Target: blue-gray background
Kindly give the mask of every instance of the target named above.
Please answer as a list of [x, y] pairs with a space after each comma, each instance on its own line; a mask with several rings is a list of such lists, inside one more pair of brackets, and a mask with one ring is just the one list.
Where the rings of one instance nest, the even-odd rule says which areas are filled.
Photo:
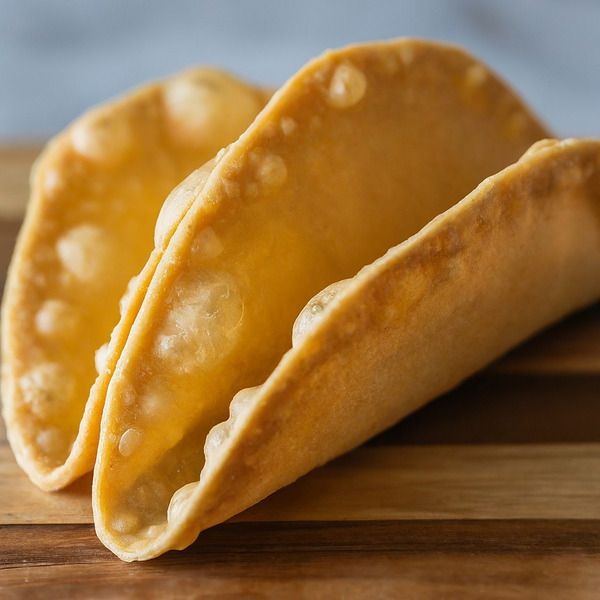
[[559, 135], [600, 135], [600, 0], [362, 0], [196, 0], [0, 0], [0, 139], [42, 138], [56, 132], [84, 109], [141, 82], [160, 77], [189, 65], [203, 63], [224, 66], [249, 79], [279, 85], [307, 60], [326, 49], [353, 42], [402, 36], [419, 36], [460, 43], [487, 62], [512, 83]]

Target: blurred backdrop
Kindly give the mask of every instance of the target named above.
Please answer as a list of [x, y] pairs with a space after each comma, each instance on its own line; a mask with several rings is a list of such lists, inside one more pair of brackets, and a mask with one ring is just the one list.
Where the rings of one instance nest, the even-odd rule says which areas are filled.
[[459, 43], [475, 53], [513, 84], [559, 135], [600, 135], [600, 0], [227, 0], [0, 0], [0, 140], [44, 138], [56, 132], [85, 109], [141, 82], [169, 74], [190, 65], [203, 63], [226, 67], [249, 79], [279, 85], [307, 60], [328, 48], [353, 42], [402, 36], [418, 36]]

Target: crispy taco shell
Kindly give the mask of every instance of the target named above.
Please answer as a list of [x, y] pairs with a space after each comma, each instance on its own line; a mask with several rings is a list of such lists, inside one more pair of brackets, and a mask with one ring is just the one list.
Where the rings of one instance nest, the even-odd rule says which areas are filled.
[[[160, 83], [148, 85], [85, 114], [49, 143], [34, 167], [31, 180], [31, 200], [9, 272], [2, 315], [2, 384], [3, 410], [10, 442], [18, 461], [34, 483], [46, 490], [58, 489], [93, 467], [104, 393], [89, 394], [97, 374], [111, 368], [103, 347], [119, 317], [119, 301], [129, 281], [149, 259], [155, 220], [166, 195], [179, 181], [240, 135], [266, 102], [269, 94], [217, 70], [197, 68]], [[129, 288], [132, 299], [130, 314], [150, 275], [149, 267]], [[125, 318], [110, 347], [114, 353], [129, 324]], [[99, 381], [96, 390], [104, 388]]]
[[[411, 40], [355, 46], [328, 53], [307, 65], [278, 91], [247, 131], [224, 153], [166, 245], [135, 318], [108, 389], [94, 480], [93, 501], [97, 533], [107, 546], [125, 560], [145, 559], [190, 543], [200, 530], [246, 507], [330, 457], [359, 443], [478, 366], [465, 361], [465, 373], [443, 368], [428, 382], [418, 374], [421, 388], [405, 392], [393, 374], [403, 372], [401, 355], [412, 352], [396, 335], [367, 337], [368, 324], [375, 319], [388, 291], [376, 288], [365, 303], [350, 296], [350, 307], [369, 316], [359, 323], [338, 324], [321, 346], [316, 332], [286, 356], [259, 394], [243, 393], [232, 405], [233, 412], [254, 396], [241, 433], [232, 436], [217, 460], [210, 458], [226, 430], [222, 427], [207, 439], [208, 430], [227, 417], [231, 398], [238, 390], [264, 382], [289, 347], [293, 320], [310, 297], [331, 282], [351, 276], [388, 249], [411, 236], [495, 172], [516, 160], [533, 142], [547, 135], [544, 128], [506, 85], [480, 63], [458, 48]], [[336, 361], [339, 336], [365, 336], [366, 349], [388, 360], [380, 366], [362, 363], [359, 352], [345, 365]], [[264, 442], [273, 454], [268, 475], [253, 457], [263, 452], [253, 444]], [[305, 393], [298, 375], [311, 365], [324, 380], [322, 390], [307, 376]], [[195, 485], [203, 468], [205, 439], [210, 462], [200, 487]], [[368, 418], [359, 415], [354, 404], [363, 395]], [[435, 285], [423, 271], [422, 293]], [[439, 261], [430, 249], [431, 274]], [[420, 349], [410, 361], [429, 359]], [[236, 485], [244, 470], [245, 490]], [[446, 239], [440, 239], [438, 253], [443, 255]], [[393, 293], [404, 289], [401, 277]], [[282, 413], [272, 405], [276, 394]], [[259, 480], [246, 483], [255, 471]], [[163, 239], [159, 222], [156, 239]]]
[[180, 488], [170, 500], [167, 524], [157, 536], [132, 548], [117, 547], [123, 559], [147, 559], [169, 548], [183, 548], [193, 541], [199, 532], [236, 514], [323, 463], [359, 445], [458, 383], [543, 327], [600, 299], [600, 140], [546, 141], [538, 143], [517, 163], [486, 180], [466, 198], [428, 224], [420, 232], [364, 268], [355, 277], [328, 288], [307, 304], [304, 314], [315, 315], [314, 306], [322, 310], [316, 323], [296, 332], [294, 344], [262, 386], [240, 392], [230, 405], [230, 418], [212, 429], [205, 442], [206, 462], [198, 479]]

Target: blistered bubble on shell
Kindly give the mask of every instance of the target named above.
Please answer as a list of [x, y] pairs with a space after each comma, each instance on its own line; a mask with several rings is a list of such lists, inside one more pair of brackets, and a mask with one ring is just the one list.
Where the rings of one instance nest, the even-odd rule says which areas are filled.
[[69, 402], [74, 388], [74, 382], [71, 374], [58, 363], [45, 362], [34, 367], [19, 378], [19, 387], [25, 402], [30, 408], [33, 414], [42, 419], [46, 419], [55, 415]]
[[229, 410], [230, 414], [229, 419], [214, 426], [209, 432], [206, 438], [204, 448], [205, 457], [207, 462], [224, 443], [231, 433], [239, 418], [251, 408], [253, 399], [255, 398], [261, 387], [261, 385], [242, 389], [235, 394], [230, 404]]
[[128, 407], [133, 406], [136, 400], [137, 396], [136, 391], [134, 387], [130, 385], [125, 385], [121, 391], [121, 400], [124, 406]]
[[236, 181], [227, 178], [223, 178], [222, 183], [225, 194], [230, 198], [237, 198], [240, 194], [240, 184]]
[[203, 260], [208, 260], [216, 258], [223, 252], [224, 248], [223, 244], [211, 226], [206, 227], [196, 234], [192, 246], [192, 255], [194, 259]]
[[181, 274], [170, 295], [169, 307], [155, 343], [155, 350], [158, 358], [168, 363], [178, 373], [188, 373], [202, 365], [210, 367], [215, 359], [227, 352], [235, 338], [235, 331], [243, 317], [244, 303], [235, 281], [229, 274], [223, 272], [200, 269], [187, 271]]
[[155, 538], [159, 536], [164, 530], [164, 526], [158, 525], [151, 525], [146, 527], [143, 532], [143, 536], [149, 539]]
[[231, 429], [231, 422], [228, 420], [218, 424], [211, 428], [205, 440], [204, 451], [207, 462], [209, 457], [213, 455], [223, 444], [229, 436]]
[[543, 139], [536, 142], [528, 148], [528, 150], [520, 157], [518, 163], [529, 158], [535, 154], [560, 143], [562, 143], [555, 139]]
[[401, 60], [406, 67], [410, 66], [413, 62], [415, 57], [415, 53], [413, 48], [410, 46], [402, 45], [398, 47], [398, 54]]
[[168, 196], [162, 206], [156, 222], [154, 236], [154, 243], [157, 248], [164, 248], [177, 225], [204, 186], [215, 164], [215, 158], [206, 163], [183, 180]]
[[81, 281], [88, 283], [97, 282], [104, 277], [112, 267], [114, 255], [112, 243], [107, 235], [100, 227], [89, 224], [83, 224], [73, 228], [57, 241], [56, 245], [57, 253], [65, 269]]
[[167, 512], [167, 521], [170, 523], [177, 521], [183, 512], [190, 498], [197, 487], [199, 482], [195, 481], [187, 484], [176, 491], [173, 495], [169, 504]]
[[349, 63], [343, 63], [336, 68], [331, 79], [329, 87], [328, 100], [329, 104], [336, 108], [348, 108], [358, 103], [363, 97], [366, 91], [367, 85], [367, 81], [364, 73]]
[[133, 513], [127, 512], [123, 512], [114, 518], [111, 525], [113, 530], [119, 533], [124, 534], [128, 534], [133, 532], [140, 528], [140, 520], [139, 516]]
[[297, 124], [295, 120], [291, 117], [283, 116], [280, 121], [280, 128], [284, 135], [288, 136], [292, 134], [297, 128]]
[[225, 147], [221, 148], [217, 153], [214, 158], [215, 164], [218, 164], [226, 154], [229, 149], [229, 145]]
[[51, 197], [61, 188], [63, 184], [63, 180], [59, 172], [55, 169], [49, 169], [44, 173], [43, 186], [46, 196]]
[[253, 387], [240, 389], [234, 396], [230, 404], [230, 419], [235, 420], [249, 408], [252, 402], [252, 399], [255, 397], [262, 386], [258, 385]]
[[257, 178], [261, 185], [272, 187], [277, 187], [283, 184], [287, 177], [287, 168], [285, 162], [280, 156], [272, 154], [265, 154], [260, 160], [257, 167], [256, 174]]
[[85, 117], [74, 125], [71, 131], [71, 139], [74, 149], [89, 160], [106, 165], [115, 165], [123, 161], [131, 151], [134, 145], [134, 138], [130, 123], [125, 118], [103, 113], [96, 113]]
[[321, 291], [308, 302], [295, 321], [293, 326], [292, 335], [292, 346], [296, 347], [301, 341], [317, 324], [322, 319], [327, 307], [348, 284], [351, 280], [347, 279], [333, 283]]
[[108, 354], [109, 346], [108, 342], [98, 348], [95, 352], [95, 367], [98, 374], [100, 374], [104, 371]]
[[149, 391], [139, 398], [139, 406], [140, 414], [150, 420], [159, 418], [161, 413], [168, 404], [166, 403], [163, 395], [156, 391]]
[[66, 448], [66, 439], [59, 429], [55, 427], [49, 427], [39, 431], [36, 436], [36, 441], [37, 445], [45, 455], [53, 455], [62, 454]]
[[475, 88], [479, 87], [483, 85], [487, 79], [488, 75], [488, 71], [483, 65], [477, 64], [473, 64], [466, 69], [465, 76], [465, 82], [468, 88]]
[[143, 435], [141, 431], [135, 428], [128, 428], [121, 436], [119, 440], [118, 449], [119, 452], [122, 456], [127, 457], [131, 456], [139, 447], [143, 439]]
[[125, 311], [126, 307], [132, 295], [138, 280], [139, 274], [131, 278], [127, 284], [125, 292], [119, 301], [119, 311], [122, 316]]
[[69, 338], [76, 331], [79, 319], [72, 306], [66, 302], [56, 299], [50, 299], [45, 301], [35, 315], [35, 323], [37, 331], [42, 335], [52, 337], [60, 337]]
[[258, 100], [251, 91], [241, 84], [216, 72], [206, 71], [199, 73], [186, 73], [171, 80], [164, 86], [164, 103], [170, 134], [177, 142], [188, 145], [198, 146], [214, 144], [214, 140], [232, 141], [251, 121], [260, 108]]
[[570, 147], [575, 146], [579, 143], [579, 139], [577, 138], [565, 138], [561, 140], [557, 140], [559, 146], [564, 148], [566, 147]]

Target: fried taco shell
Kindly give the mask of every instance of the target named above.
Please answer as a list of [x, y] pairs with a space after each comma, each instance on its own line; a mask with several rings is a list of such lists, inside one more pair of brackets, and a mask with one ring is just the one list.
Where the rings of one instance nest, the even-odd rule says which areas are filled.
[[529, 336], [571, 312], [600, 299], [600, 140], [545, 141], [536, 144], [520, 161], [488, 179], [456, 205], [432, 221], [416, 235], [390, 250], [350, 279], [332, 285], [307, 304], [297, 323], [293, 349], [287, 352], [263, 385], [238, 392], [230, 405], [230, 418], [212, 429], [204, 444], [206, 461], [197, 480], [182, 486], [170, 499], [167, 522], [155, 531], [144, 530], [149, 540], [126, 547], [123, 537], [111, 538], [112, 546], [125, 560], [150, 558], [169, 548], [183, 548], [194, 540], [199, 532], [238, 513], [316, 467], [353, 448], [457, 384]]
[[[544, 128], [507, 86], [480, 63], [458, 48], [412, 40], [355, 46], [327, 53], [307, 65], [278, 91], [246, 132], [222, 155], [191, 206], [164, 247], [109, 384], [94, 479], [93, 501], [97, 533], [107, 546], [125, 560], [145, 559], [190, 543], [202, 528], [226, 518], [343, 450], [354, 446], [458, 378], [454, 369], [443, 369], [428, 383], [418, 374], [423, 389], [402, 388], [393, 374], [403, 372], [401, 354], [412, 351], [396, 336], [369, 337], [352, 322], [339, 324], [320, 350], [316, 333], [286, 356], [259, 394], [244, 393], [231, 404], [234, 414], [252, 397], [242, 430], [224, 443], [223, 427], [206, 438], [212, 427], [227, 417], [232, 396], [241, 389], [263, 383], [289, 348], [292, 325], [303, 305], [326, 284], [351, 276], [391, 247], [415, 234], [433, 218], [448, 209], [484, 179], [516, 160], [533, 142], [547, 135]], [[346, 365], [329, 359], [338, 355], [337, 335], [351, 335], [363, 335], [375, 358], [395, 349], [380, 371], [354, 354]], [[306, 394], [296, 376], [310, 365], [333, 378], [319, 392], [308, 376]], [[386, 290], [374, 292], [367, 302], [350, 301], [350, 306], [375, 318], [385, 299]], [[254, 458], [263, 440], [272, 453], [268, 475]], [[258, 478], [244, 490], [236, 484], [242, 469], [244, 482], [255, 472]], [[360, 415], [354, 404], [362, 393], [369, 418]], [[292, 395], [276, 411], [270, 398], [285, 396], [287, 388]], [[435, 285], [423, 273], [422, 291]], [[420, 349], [410, 360], [429, 359]], [[431, 249], [431, 274], [438, 261]], [[273, 409], [270, 417], [261, 411], [268, 404]], [[159, 221], [156, 240], [162, 240], [162, 225]], [[230, 450], [214, 450], [222, 441]], [[475, 365], [465, 363], [464, 377]], [[205, 439], [209, 461], [204, 467]], [[197, 486], [203, 466], [207, 474]], [[220, 473], [233, 475], [225, 482]], [[440, 239], [440, 256], [446, 242]]]
[[[3, 411], [10, 442], [19, 463], [34, 483], [45, 490], [59, 489], [94, 466], [104, 393], [89, 395], [97, 373], [107, 369], [104, 345], [119, 318], [119, 300], [131, 279], [147, 261], [152, 245], [153, 227], [166, 195], [179, 181], [240, 135], [266, 102], [269, 94], [220, 71], [198, 67], [160, 83], [148, 85], [85, 114], [49, 143], [32, 171], [31, 199], [9, 273], [2, 313], [2, 385]], [[134, 301], [149, 277], [149, 266], [141, 278], [129, 286]], [[127, 319], [121, 324], [120, 337], [126, 334]]]

